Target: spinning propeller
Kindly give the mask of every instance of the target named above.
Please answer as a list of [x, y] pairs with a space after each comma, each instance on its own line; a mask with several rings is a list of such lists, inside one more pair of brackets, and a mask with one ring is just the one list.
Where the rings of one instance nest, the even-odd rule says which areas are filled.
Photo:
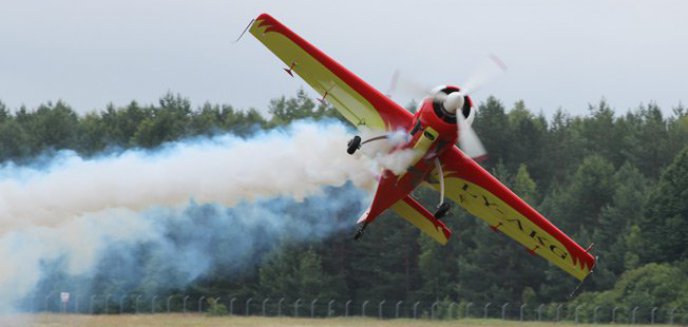
[[[468, 95], [465, 91], [461, 90], [460, 91], [451, 93], [448, 95], [444, 96], [443, 106], [447, 112], [456, 115], [457, 119], [458, 138], [459, 146], [464, 153], [470, 157], [476, 159], [486, 155], [486, 151], [482, 143], [468, 120], [461, 111]], [[438, 93], [443, 95], [445, 93]]]
[[441, 91], [445, 87], [442, 86], [430, 89], [414, 81], [400, 79], [399, 71], [395, 71], [392, 82], [392, 86], [388, 92], [390, 94], [398, 88], [401, 92], [423, 97], [431, 96], [436, 100], [442, 101], [444, 108], [448, 113], [456, 115], [457, 119], [458, 138], [459, 146], [464, 153], [474, 159], [480, 158], [486, 155], [486, 151], [479, 138], [471, 126], [473, 117], [472, 115], [465, 116], [461, 111], [466, 101], [466, 97], [496, 78], [507, 70], [506, 66], [497, 56], [491, 55], [485, 61], [478, 66], [466, 81], [458, 92], [454, 92], [447, 94]]

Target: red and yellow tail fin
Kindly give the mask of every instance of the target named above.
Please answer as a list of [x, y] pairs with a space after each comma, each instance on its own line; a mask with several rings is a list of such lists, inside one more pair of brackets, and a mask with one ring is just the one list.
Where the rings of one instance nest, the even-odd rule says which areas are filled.
[[391, 206], [394, 211], [419, 229], [424, 233], [443, 245], [447, 243], [453, 232], [447, 228], [446, 225], [437, 219], [432, 214], [409, 195], [405, 197]]

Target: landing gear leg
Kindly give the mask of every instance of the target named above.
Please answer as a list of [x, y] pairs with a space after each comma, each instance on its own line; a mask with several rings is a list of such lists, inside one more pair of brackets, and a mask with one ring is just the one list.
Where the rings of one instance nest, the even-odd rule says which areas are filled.
[[439, 158], [435, 158], [435, 163], [438, 174], [438, 176], [440, 187], [440, 203], [435, 213], [434, 212], [434, 217], [438, 220], [442, 218], [446, 215], [450, 208], [450, 204], [448, 202], [444, 202], [445, 189], [444, 180], [444, 176], [441, 163]]
[[367, 222], [362, 222], [361, 224], [360, 222], [358, 229], [355, 234], [354, 236], [354, 240], [359, 240], [363, 235], [366, 228], [368, 224]]

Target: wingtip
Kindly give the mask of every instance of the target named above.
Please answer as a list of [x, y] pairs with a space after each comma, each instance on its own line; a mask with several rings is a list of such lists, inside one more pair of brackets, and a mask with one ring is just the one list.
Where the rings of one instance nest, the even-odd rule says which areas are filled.
[[270, 14], [266, 13], [261, 13], [254, 19], [259, 20], [271, 19], [274, 20], [274, 19]]

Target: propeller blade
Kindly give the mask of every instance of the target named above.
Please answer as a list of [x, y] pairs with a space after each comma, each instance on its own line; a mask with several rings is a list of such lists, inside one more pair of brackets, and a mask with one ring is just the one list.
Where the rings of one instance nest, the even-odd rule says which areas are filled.
[[470, 76], [468, 80], [463, 84], [461, 92], [466, 95], [473, 93], [503, 74], [508, 69], [501, 59], [499, 59], [495, 54], [490, 55], [480, 64], [476, 68]]
[[411, 78], [406, 75], [401, 74], [400, 70], [396, 70], [393, 74], [389, 89], [387, 95], [391, 97], [395, 94], [401, 94], [409, 96], [420, 99], [422, 99], [433, 94], [433, 89], [421, 83], [416, 80]]
[[[495, 55], [493, 54], [488, 56], [486, 60], [474, 70], [469, 79], [464, 84], [460, 92], [461, 95], [468, 95], [474, 92], [503, 74], [509, 68]], [[457, 127], [459, 130], [459, 146], [465, 154], [474, 159], [479, 161], [485, 158], [487, 153], [477, 134], [470, 124], [462, 114], [457, 114]]]
[[392, 76], [392, 78], [390, 82], [390, 86], [386, 94], [388, 97], [392, 98], [392, 96], [395, 92], [396, 91], [400, 73], [399, 69], [395, 70]]
[[459, 146], [464, 153], [470, 157], [477, 160], [484, 157], [487, 153], [476, 132], [472, 128], [471, 126], [463, 116], [462, 114], [457, 114], [457, 124], [459, 136]]
[[[484, 59], [473, 71], [470, 75], [469, 79], [461, 86], [461, 92], [464, 96], [469, 95], [481, 88], [507, 71], [507, 67], [500, 58], [493, 54], [491, 54]], [[399, 93], [415, 97], [424, 98], [428, 96], [436, 96], [438, 91], [445, 86], [435, 87], [429, 87], [418, 81], [400, 73], [400, 70], [395, 70], [392, 77], [387, 95], [391, 97], [395, 93]]]

